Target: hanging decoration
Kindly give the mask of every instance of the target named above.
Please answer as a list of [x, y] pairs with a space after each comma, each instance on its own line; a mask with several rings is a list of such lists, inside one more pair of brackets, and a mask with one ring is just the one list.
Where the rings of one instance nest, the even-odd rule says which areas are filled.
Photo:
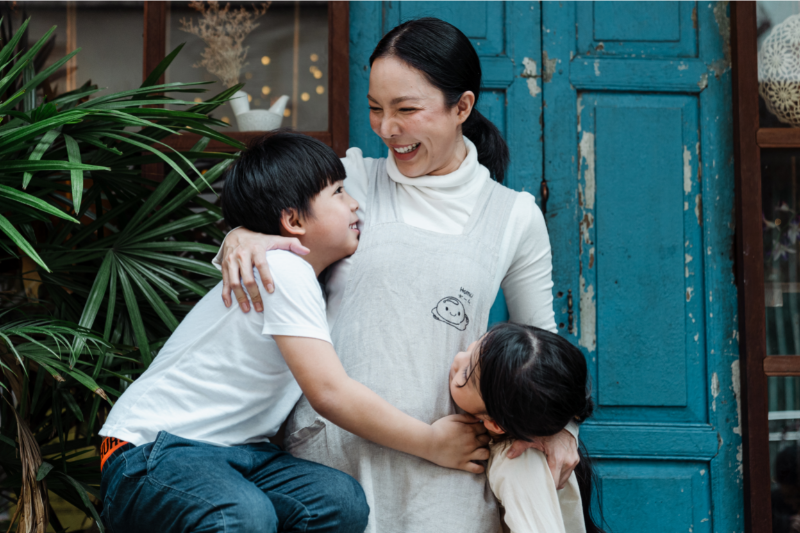
[[792, 15], [776, 26], [764, 41], [759, 52], [758, 67], [759, 92], [764, 100], [769, 111], [782, 122], [800, 128], [800, 15]]

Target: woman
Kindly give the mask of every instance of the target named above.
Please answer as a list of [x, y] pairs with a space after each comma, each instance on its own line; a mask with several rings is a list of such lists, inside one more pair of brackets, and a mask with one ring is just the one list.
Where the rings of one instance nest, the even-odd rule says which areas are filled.
[[[371, 57], [369, 99], [371, 127], [390, 149], [387, 159], [365, 159], [358, 148], [351, 148], [343, 160], [347, 172], [346, 189], [359, 202], [359, 227], [362, 231], [358, 252], [334, 266], [327, 281], [328, 315], [333, 341], [348, 374], [412, 416], [431, 422], [456, 410], [441, 376], [449, 370], [451, 357], [485, 332], [493, 300], [502, 285], [512, 320], [554, 331], [550, 247], [544, 220], [531, 195], [500, 187], [508, 161], [508, 149], [497, 129], [474, 108], [480, 94], [481, 70], [478, 56], [466, 36], [455, 27], [435, 18], [412, 20], [393, 29], [380, 41]], [[496, 504], [484, 477], [441, 467], [371, 444], [328, 424], [302, 399], [289, 423], [287, 446], [292, 453], [346, 471], [361, 482], [371, 508], [369, 531], [497, 532], [500, 524]], [[251, 268], [257, 267], [269, 293], [272, 285], [265, 259], [265, 249], [286, 248], [302, 251], [297, 243], [240, 229], [230, 233], [222, 249], [225, 305], [230, 305], [230, 289], [246, 312], [249, 308], [243, 282], [257, 311], [263, 309]], [[578, 461], [575, 436], [566, 430], [532, 445], [545, 451], [558, 486], [563, 486]], [[529, 444], [516, 443], [510, 454], [517, 455]]]

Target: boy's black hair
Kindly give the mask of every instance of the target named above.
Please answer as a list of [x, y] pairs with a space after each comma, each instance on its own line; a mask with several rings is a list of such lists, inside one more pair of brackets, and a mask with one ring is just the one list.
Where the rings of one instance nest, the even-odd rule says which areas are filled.
[[[563, 337], [536, 327], [512, 323], [501, 323], [492, 327], [483, 338], [478, 350], [478, 360], [475, 367], [479, 373], [479, 388], [487, 413], [510, 438], [528, 441], [558, 433], [572, 420], [582, 422], [592, 414], [594, 408], [586, 361], [580, 350]], [[587, 533], [602, 533], [591, 514], [592, 485], [594, 474], [590, 457], [579, 447], [580, 462], [575, 471], [581, 495], [585, 524]]]
[[329, 185], [345, 178], [345, 171], [341, 162], [332, 149], [320, 141], [308, 136], [279, 129], [255, 140], [227, 172], [221, 199], [221, 203], [225, 220], [231, 228], [242, 226], [252, 231], [275, 235], [280, 235], [280, 221], [283, 210], [294, 208], [303, 216], [313, 216], [310, 207], [312, 199]]

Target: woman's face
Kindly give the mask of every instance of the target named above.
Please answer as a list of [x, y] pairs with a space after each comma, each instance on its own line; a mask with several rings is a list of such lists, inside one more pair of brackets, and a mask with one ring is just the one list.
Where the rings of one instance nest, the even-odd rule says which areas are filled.
[[456, 171], [466, 156], [466, 147], [462, 140], [461, 126], [468, 117], [474, 103], [474, 94], [470, 91], [465, 92], [456, 105], [448, 109], [441, 91], [428, 82], [423, 73], [395, 57], [389, 56], [375, 60], [371, 69], [368, 98], [370, 110], [370, 123], [373, 130], [392, 151], [398, 168], [403, 175], [410, 177], [447, 174]]

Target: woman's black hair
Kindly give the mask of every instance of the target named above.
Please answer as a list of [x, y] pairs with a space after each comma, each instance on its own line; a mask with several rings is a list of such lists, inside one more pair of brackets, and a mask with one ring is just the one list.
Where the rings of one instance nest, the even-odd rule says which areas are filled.
[[[436, 18], [427, 17], [407, 21], [388, 32], [380, 41], [370, 57], [370, 67], [377, 58], [394, 56], [423, 73], [431, 84], [443, 92], [446, 105], [451, 109], [466, 91], [474, 92], [476, 107], [480, 96], [482, 71], [479, 58], [469, 39], [455, 26]], [[487, 168], [497, 182], [502, 184], [509, 161], [509, 150], [497, 127], [474, 108], [462, 127], [462, 133], [475, 144], [478, 154], [478, 161]]]
[[294, 208], [304, 216], [312, 215], [310, 205], [313, 198], [329, 185], [345, 178], [345, 171], [341, 161], [331, 148], [320, 141], [305, 135], [279, 130], [268, 134], [255, 140], [227, 172], [221, 199], [221, 203], [225, 220], [231, 228], [242, 226], [252, 231], [274, 235], [280, 235], [280, 220], [283, 210]]
[[[510, 438], [528, 441], [560, 432], [572, 419], [581, 422], [592, 415], [594, 407], [586, 361], [581, 351], [561, 336], [536, 327], [512, 323], [501, 323], [492, 327], [483, 338], [478, 349], [478, 359], [475, 367], [479, 374], [479, 388], [487, 413]], [[602, 533], [591, 513], [592, 486], [594, 475], [591, 461], [586, 452], [579, 447], [580, 462], [575, 471], [581, 495], [587, 533]]]

